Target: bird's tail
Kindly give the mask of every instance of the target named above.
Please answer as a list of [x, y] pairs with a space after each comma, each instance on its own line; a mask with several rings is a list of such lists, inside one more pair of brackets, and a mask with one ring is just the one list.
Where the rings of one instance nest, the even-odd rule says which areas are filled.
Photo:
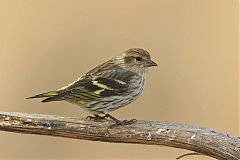
[[51, 91], [44, 93], [29, 97], [25, 98], [27, 99], [40, 98], [50, 98], [54, 97], [58, 95], [57, 91]]

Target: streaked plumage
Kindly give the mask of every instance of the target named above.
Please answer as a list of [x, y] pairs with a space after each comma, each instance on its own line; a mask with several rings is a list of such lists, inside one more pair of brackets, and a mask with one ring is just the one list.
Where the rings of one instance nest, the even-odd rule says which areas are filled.
[[52, 91], [34, 96], [28, 98], [39, 98], [48, 97], [41, 102], [61, 101], [62, 100], [75, 104], [76, 104], [85, 110], [95, 115], [106, 114], [110, 112], [126, 105], [132, 102], [138, 98], [144, 89], [146, 82], [146, 76], [147, 68], [151, 66], [156, 66], [156, 64], [152, 61], [148, 52], [142, 49], [138, 48], [134, 48], [128, 50], [108, 61], [98, 66], [87, 73], [76, 81], [67, 86], [60, 89], [56, 91]]

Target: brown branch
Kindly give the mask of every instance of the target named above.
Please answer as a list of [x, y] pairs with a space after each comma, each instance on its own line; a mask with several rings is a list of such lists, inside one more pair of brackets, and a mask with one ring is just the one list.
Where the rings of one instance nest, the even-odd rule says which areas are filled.
[[0, 130], [20, 133], [44, 135], [56, 136], [87, 140], [120, 143], [134, 143], [152, 145], [161, 145], [185, 149], [193, 151], [221, 160], [240, 160], [240, 138], [221, 133], [210, 129], [184, 124], [179, 124], [166, 122], [152, 121], [144, 121], [140, 120], [131, 125], [108, 128], [114, 122], [110, 121], [96, 122], [90, 120], [73, 118], [48, 115], [32, 114], [8, 112], [0, 112]]

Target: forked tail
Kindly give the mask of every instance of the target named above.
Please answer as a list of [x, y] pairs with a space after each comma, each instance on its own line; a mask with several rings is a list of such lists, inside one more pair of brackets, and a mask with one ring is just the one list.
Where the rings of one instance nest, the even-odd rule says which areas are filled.
[[57, 91], [52, 91], [48, 92], [40, 94], [34, 96], [28, 97], [26, 99], [41, 98], [47, 98], [42, 101], [43, 102], [48, 102], [53, 101], [53, 99], [52, 101], [53, 97], [59, 96], [58, 95]]

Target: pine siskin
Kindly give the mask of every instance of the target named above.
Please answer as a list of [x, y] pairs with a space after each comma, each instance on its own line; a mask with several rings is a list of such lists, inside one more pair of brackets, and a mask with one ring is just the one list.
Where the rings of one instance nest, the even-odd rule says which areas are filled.
[[[63, 100], [77, 105], [96, 116], [90, 118], [99, 119], [108, 117], [115, 121], [117, 125], [122, 125], [131, 124], [134, 120], [126, 121], [128, 120], [121, 121], [108, 114], [110, 112], [127, 105], [137, 99], [145, 88], [146, 80], [147, 68], [153, 66], [157, 66], [157, 64], [151, 60], [150, 55], [147, 51], [139, 48], [134, 48], [125, 51], [119, 55], [108, 61], [98, 66], [82, 76], [76, 81], [67, 86], [55, 91], [52, 91], [41, 94], [35, 95], [26, 99], [35, 98], [42, 98], [47, 97], [41, 102], [61, 101]], [[106, 116], [99, 116], [103, 114]]]

